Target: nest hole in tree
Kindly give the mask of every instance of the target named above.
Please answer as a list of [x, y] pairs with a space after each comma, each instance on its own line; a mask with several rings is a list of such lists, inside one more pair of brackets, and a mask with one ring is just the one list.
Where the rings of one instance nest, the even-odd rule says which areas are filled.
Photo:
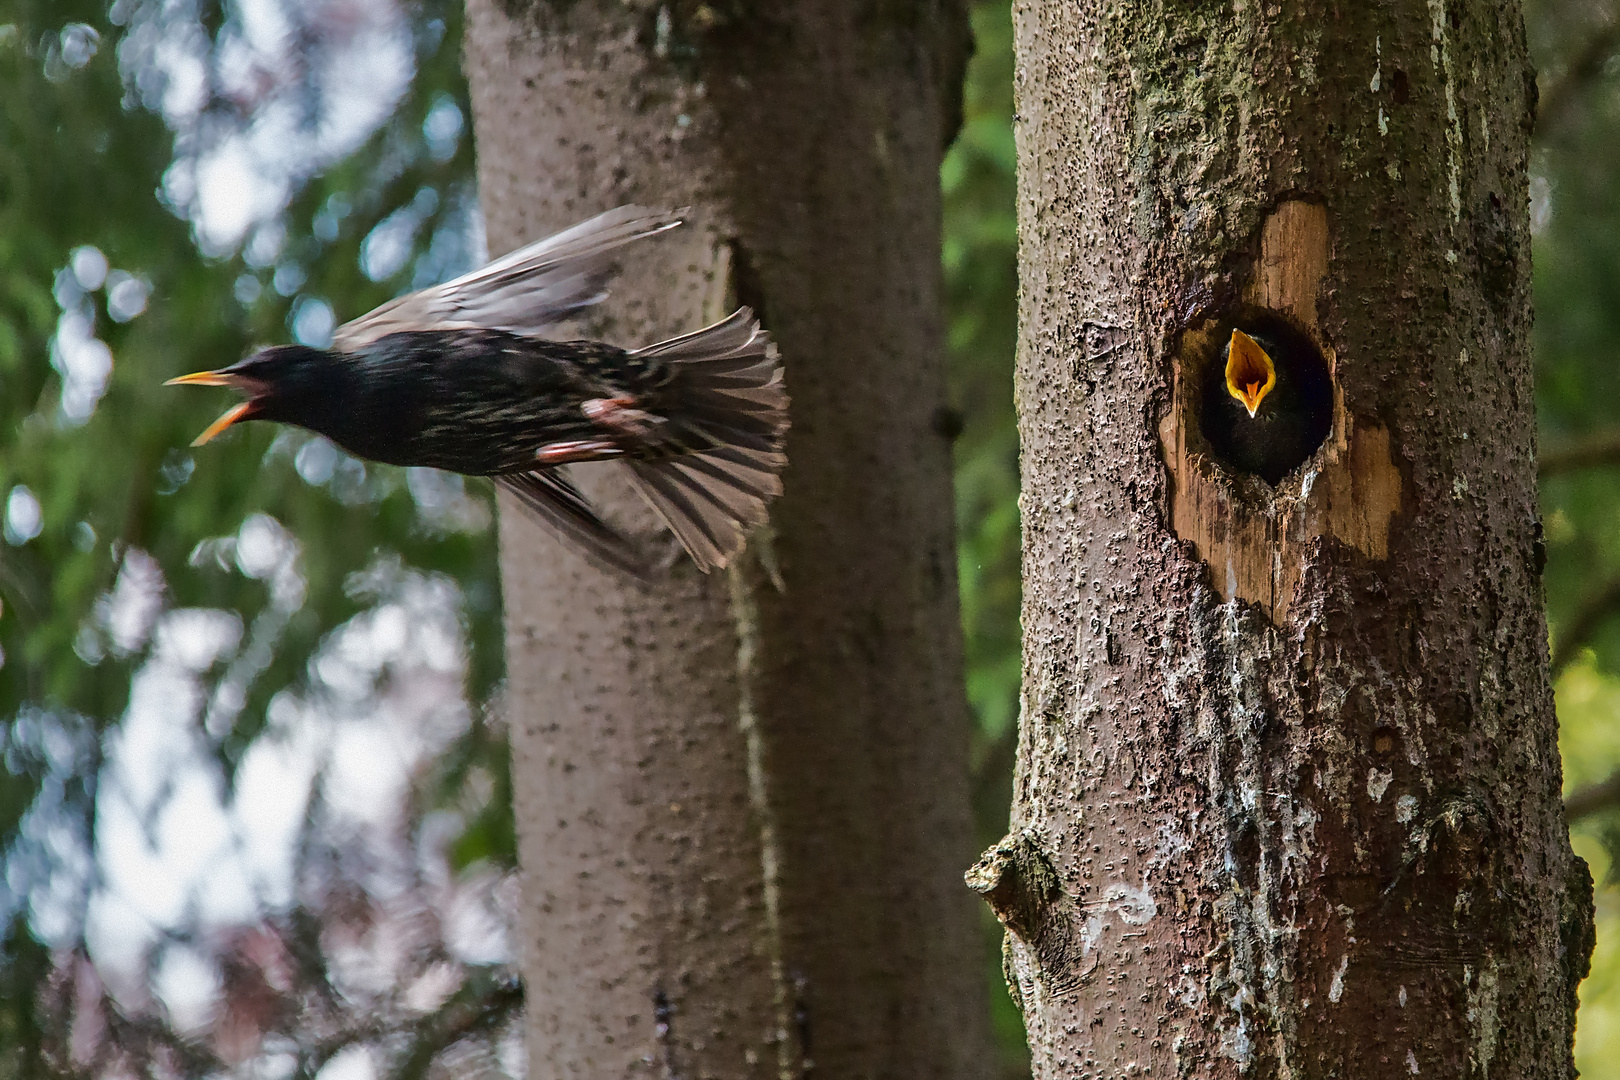
[[[1179, 352], [1188, 373], [1185, 421], [1193, 421], [1210, 456], [1231, 472], [1255, 476], [1274, 486], [1312, 457], [1331, 431], [1333, 415], [1333, 386], [1329, 365], [1314, 341], [1281, 313], [1263, 308], [1240, 305], [1207, 319], [1186, 331]], [[1249, 335], [1271, 357], [1277, 378], [1252, 417], [1243, 403], [1227, 390], [1228, 353], [1234, 329]]]

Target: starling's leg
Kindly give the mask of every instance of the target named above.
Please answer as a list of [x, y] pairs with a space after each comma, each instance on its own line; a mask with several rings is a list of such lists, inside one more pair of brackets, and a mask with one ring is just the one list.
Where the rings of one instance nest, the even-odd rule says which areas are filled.
[[612, 432], [638, 440], [643, 440], [652, 435], [656, 427], [664, 422], [662, 418], [637, 408], [638, 400], [633, 397], [623, 397], [590, 399], [582, 403], [581, 410], [587, 418]]
[[544, 467], [621, 456], [627, 447], [647, 443], [664, 421], [659, 417], [634, 407], [638, 399], [628, 396], [585, 400], [580, 406], [582, 413], [602, 429], [607, 438], [561, 442], [543, 446], [536, 454], [536, 463]]
[[620, 456], [624, 452], [617, 443], [606, 440], [574, 440], [543, 445], [535, 452], [535, 462], [537, 466], [546, 468], [571, 463], [591, 461]]

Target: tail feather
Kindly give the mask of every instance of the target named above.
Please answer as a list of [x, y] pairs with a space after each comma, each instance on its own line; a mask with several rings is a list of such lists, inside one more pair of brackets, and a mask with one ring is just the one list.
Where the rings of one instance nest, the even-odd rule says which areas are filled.
[[717, 511], [678, 477], [642, 462], [634, 462], [630, 467], [638, 489], [669, 526], [698, 567], [705, 572], [725, 565], [743, 542], [735, 524], [724, 511]]
[[756, 364], [775, 353], [769, 346], [769, 337], [758, 325], [750, 309], [742, 307], [718, 323], [638, 350], [638, 355], [657, 357], [669, 362], [706, 364], [751, 357]]
[[766, 519], [763, 494], [757, 490], [737, 484], [732, 477], [722, 472], [718, 474], [696, 467], [692, 461], [677, 460], [671, 463], [671, 471], [682, 479], [688, 488], [700, 495], [712, 506], [743, 525], [751, 528], [763, 524]]
[[[725, 461], [717, 455], [695, 455], [679, 463], [683, 469], [701, 473], [724, 485], [737, 488], [761, 498], [769, 498], [782, 494], [782, 485], [779, 475], [745, 464], [741, 464]], [[778, 468], [786, 462], [779, 454], [777, 461]]]
[[788, 425], [788, 397], [775, 347], [746, 307], [710, 327], [646, 348], [638, 355], [656, 357], [672, 366], [671, 382], [661, 390], [660, 412], [672, 425], [671, 449], [685, 452], [627, 462], [638, 490], [666, 522], [702, 571], [723, 567], [742, 549], [748, 532], [767, 520], [766, 504], [783, 490], [779, 475], [787, 463], [783, 448]]

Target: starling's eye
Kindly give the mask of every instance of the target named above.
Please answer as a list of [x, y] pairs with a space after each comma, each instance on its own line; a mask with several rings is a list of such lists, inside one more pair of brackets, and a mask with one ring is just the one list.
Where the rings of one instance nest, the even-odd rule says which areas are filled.
[[1276, 373], [1272, 358], [1252, 337], [1240, 330], [1234, 329], [1231, 336], [1225, 373], [1225, 379], [1228, 393], [1245, 407], [1250, 417], [1255, 416], [1260, 404], [1276, 384]]

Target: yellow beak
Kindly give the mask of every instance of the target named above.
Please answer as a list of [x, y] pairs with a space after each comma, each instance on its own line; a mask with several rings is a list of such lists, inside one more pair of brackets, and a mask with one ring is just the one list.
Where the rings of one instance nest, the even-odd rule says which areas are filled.
[[210, 441], [234, 423], [250, 415], [253, 409], [254, 403], [249, 401], [237, 404], [223, 414], [207, 428], [191, 443], [191, 447], [199, 447]]
[[166, 381], [163, 385], [237, 386], [238, 382], [228, 375], [213, 371], [204, 371], [180, 376]]
[[1230, 341], [1225, 376], [1228, 393], [1245, 407], [1250, 417], [1254, 417], [1261, 403], [1277, 382], [1274, 361], [1254, 339], [1242, 331], [1234, 328]]
[[[255, 393], [262, 385], [257, 380], [239, 375], [212, 371], [205, 371], [180, 376], [166, 381], [165, 385], [223, 386], [234, 388], [247, 393]], [[237, 421], [250, 417], [255, 410], [255, 401], [249, 400], [238, 404], [229, 409], [200, 434], [192, 443], [192, 447], [200, 447], [213, 439]]]

